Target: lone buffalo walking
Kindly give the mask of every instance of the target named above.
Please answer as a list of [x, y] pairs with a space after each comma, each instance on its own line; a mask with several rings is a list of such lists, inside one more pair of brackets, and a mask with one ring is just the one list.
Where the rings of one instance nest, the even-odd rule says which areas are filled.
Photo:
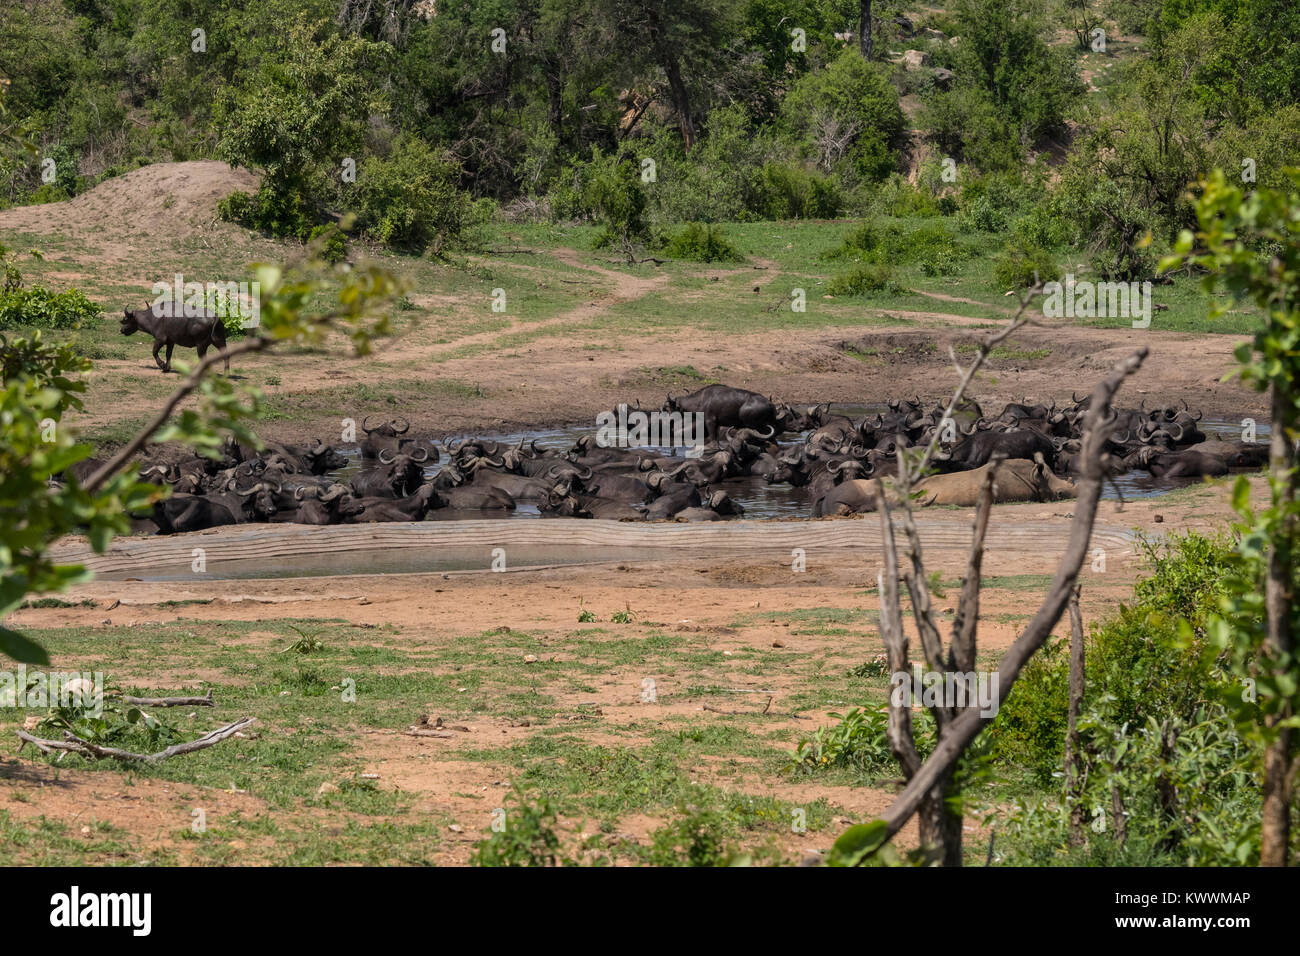
[[[138, 331], [147, 332], [154, 337], [153, 358], [164, 373], [171, 371], [170, 364], [174, 346], [195, 347], [201, 360], [209, 347], [214, 346], [219, 350], [225, 349], [227, 343], [225, 327], [220, 318], [213, 316], [176, 316], [163, 314], [151, 306], [140, 310], [124, 309], [124, 316], [121, 322], [121, 334], [128, 336]], [[166, 361], [159, 358], [159, 351], [166, 345]], [[225, 372], [230, 373], [229, 356], [225, 360]]]

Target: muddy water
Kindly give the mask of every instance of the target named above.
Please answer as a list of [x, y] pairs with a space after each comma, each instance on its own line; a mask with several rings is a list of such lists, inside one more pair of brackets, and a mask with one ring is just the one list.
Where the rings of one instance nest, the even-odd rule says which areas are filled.
[[[190, 569], [188, 556], [178, 560], [157, 555], [132, 571], [107, 572], [102, 578], [181, 582], [199, 579], [240, 579], [432, 572], [484, 571], [490, 558], [483, 548], [425, 548], [421, 547], [339, 551], [308, 549], [291, 557], [248, 557], [220, 561], [221, 548], [210, 553], [206, 571], [198, 576]], [[644, 548], [571, 544], [560, 547], [534, 547], [516, 543], [510, 547], [511, 568], [622, 562], [649, 562], [674, 559], [675, 553]], [[722, 486], [746, 508], [746, 518], [808, 517], [812, 509], [806, 489], [768, 484], [760, 479], [743, 478], [726, 481]], [[1199, 479], [1157, 480], [1141, 470], [1118, 477], [1102, 497], [1130, 499], [1156, 497], [1181, 487], [1199, 483]], [[567, 449], [582, 435], [594, 430], [588, 424], [567, 427], [486, 434], [480, 436], [512, 444], [536, 440], [539, 448]], [[521, 504], [515, 512], [469, 512], [444, 510], [431, 512], [428, 520], [455, 520], [491, 518], [540, 518], [536, 505]], [[1236, 440], [1242, 436], [1240, 422], [1202, 421], [1201, 428], [1210, 439]], [[883, 406], [844, 405], [831, 409], [856, 419], [881, 411]], [[359, 455], [356, 447], [342, 449], [353, 461], [340, 475], [345, 478], [357, 471]], [[1268, 425], [1259, 425], [1258, 439], [1268, 439]], [[1026, 524], [1022, 532], [1032, 534], [1042, 530]], [[145, 522], [139, 531], [154, 532], [152, 522]], [[789, 445], [802, 440], [802, 435], [782, 444]], [[437, 474], [438, 466], [431, 466], [426, 473]]]
[[[740, 478], [727, 480], [718, 486], [743, 505], [749, 518], [810, 517], [811, 503], [806, 489], [782, 485], [770, 485], [760, 479]], [[1103, 491], [1103, 498], [1117, 499], [1121, 493], [1125, 499], [1156, 497], [1179, 488], [1201, 483], [1198, 478], [1154, 479], [1148, 472], [1138, 470], [1119, 476]], [[538, 448], [569, 449], [580, 436], [594, 432], [594, 425], [582, 424], [555, 428], [481, 434], [475, 436], [511, 444], [536, 440]], [[1241, 438], [1241, 423], [1206, 419], [1199, 425], [1209, 440], [1237, 440]], [[831, 405], [831, 412], [859, 420], [887, 410], [884, 405], [845, 405]], [[521, 504], [514, 513], [499, 513], [499, 517], [532, 518], [541, 517], [536, 505]], [[464, 516], [453, 513], [430, 512], [429, 520], [450, 519]], [[1262, 423], [1257, 426], [1258, 440], [1267, 441], [1270, 427]], [[802, 443], [805, 433], [795, 438], [791, 436], [781, 442], [783, 447]], [[350, 448], [343, 451], [355, 460], [358, 450]], [[673, 455], [674, 449], [657, 449], [664, 455]], [[437, 474], [438, 466], [428, 468], [428, 475]], [[342, 473], [347, 476], [357, 469], [354, 465]]]

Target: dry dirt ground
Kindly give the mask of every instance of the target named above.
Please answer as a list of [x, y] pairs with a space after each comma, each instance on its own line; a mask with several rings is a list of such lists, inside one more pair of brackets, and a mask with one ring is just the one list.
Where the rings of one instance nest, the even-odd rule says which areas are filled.
[[[538, 318], [513, 310], [477, 330], [471, 322], [448, 333], [446, 319], [481, 315], [483, 304], [421, 286], [429, 275], [416, 271], [411, 301], [429, 310], [365, 359], [350, 358], [340, 349], [329, 354], [247, 357], [235, 371], [260, 384], [274, 411], [277, 401], [329, 386], [335, 403], [263, 424], [265, 436], [285, 440], [336, 432], [339, 420], [373, 411], [348, 391], [422, 379], [469, 383], [474, 389], [411, 391], [399, 409], [420, 431], [435, 435], [592, 421], [598, 412], [624, 400], [659, 407], [666, 387], [650, 370], [681, 366], [792, 402], [868, 402], [915, 394], [938, 400], [956, 383], [948, 346], [975, 341], [989, 322], [1009, 315], [1008, 308], [979, 319], [943, 311], [943, 303], [971, 301], [927, 292], [935, 310], [861, 309], [866, 324], [719, 333], [680, 325], [642, 334], [601, 328], [601, 319], [670, 288], [669, 276], [651, 265], [615, 269], [597, 254], [559, 247], [550, 258], [582, 301], [567, 309]], [[292, 255], [292, 250], [215, 220], [215, 200], [235, 189], [252, 189], [257, 179], [244, 171], [205, 161], [148, 166], [112, 180], [69, 202], [0, 211], [0, 235], [12, 231], [58, 239], [73, 250], [47, 253], [53, 262], [76, 262], [49, 275], [74, 283], [90, 278], [129, 284], [142, 298], [182, 249], [197, 260], [227, 247], [248, 247], [247, 259]], [[974, 394], [991, 405], [1025, 399], [1067, 401], [1072, 390], [1086, 390], [1119, 359], [1145, 344], [1151, 356], [1121, 394], [1124, 401], [1187, 402], [1214, 417], [1261, 417], [1267, 408], [1258, 394], [1221, 378], [1232, 366], [1233, 337], [1159, 331], [1155, 322], [1150, 330], [1036, 326], [1025, 329], [1011, 343], [1023, 357], [994, 358], [975, 382]], [[743, 267], [698, 267], [683, 278], [720, 284], [672, 291], [686, 307], [707, 309], [710, 295], [749, 294], [750, 281], [782, 289], [780, 264], [763, 259]], [[102, 358], [90, 376], [92, 400], [97, 388], [127, 376], [162, 382], [143, 342], [135, 338], [130, 359]], [[76, 424], [92, 430], [140, 413], [115, 392], [113, 401], [94, 402]], [[530, 256], [508, 257], [512, 275], [554, 282], [555, 269], [529, 263]]]
[[[771, 695], [774, 712], [807, 678], [796, 665], [817, 658], [843, 669], [881, 652], [877, 633], [825, 633], [791, 626], [802, 610], [875, 608], [876, 555], [861, 555], [796, 576], [784, 562], [691, 560], [672, 565], [628, 564], [492, 574], [414, 574], [173, 584], [99, 581], [80, 586], [64, 598], [89, 605], [19, 611], [8, 624], [31, 628], [89, 627], [110, 643], [115, 632], [175, 621], [268, 622], [308, 618], [397, 628], [412, 654], [447, 647], [462, 633], [522, 628], [561, 649], [580, 606], [607, 622], [616, 611], [631, 610], [639, 627], [690, 635], [723, 656], [707, 668], [720, 709], [751, 709]], [[423, 363], [437, 361], [436, 375], [484, 385], [484, 395], [416, 395], [405, 413], [417, 428], [437, 434], [591, 420], [597, 411], [624, 400], [662, 401], [661, 388], [645, 383], [643, 369], [669, 365], [725, 368], [727, 381], [792, 401], [868, 401], [890, 396], [940, 397], [954, 377], [946, 345], [968, 340], [975, 320], [940, 311], [898, 315], [907, 323], [719, 334], [685, 328], [619, 339], [617, 349], [592, 353], [604, 334], [590, 326], [610, 308], [653, 294], [668, 282], [648, 266], [634, 274], [603, 266], [589, 254], [561, 248], [555, 256], [591, 286], [589, 298], [572, 309], [537, 321], [512, 317], [505, 326], [439, 341], [419, 327], [382, 348], [378, 361], [419, 379]], [[271, 807], [257, 795], [142, 778], [117, 770], [60, 770], [18, 754], [10, 735], [0, 742], [0, 809], [19, 822], [56, 821], [91, 840], [101, 825], [113, 827], [127, 848], [119, 860], [143, 859], [160, 848], [182, 863], [194, 858], [182, 824], [198, 800], [215, 820], [234, 814], [297, 815], [334, 834], [357, 822], [347, 811]], [[1259, 396], [1219, 379], [1231, 367], [1233, 340], [1219, 336], [1070, 327], [1026, 329], [1015, 341], [1020, 349], [1051, 348], [1047, 359], [996, 361], [976, 392], [991, 401], [1067, 396], [1091, 384], [1138, 345], [1150, 345], [1150, 357], [1122, 394], [1125, 401], [1184, 399], [1215, 417], [1264, 416]], [[64, 236], [85, 247], [82, 272], [126, 271], [145, 280], [149, 250], [197, 233], [209, 244], [233, 235], [210, 215], [216, 199], [255, 180], [214, 162], [149, 167], [123, 176], [70, 203], [0, 212], [0, 229]], [[440, 714], [469, 728], [450, 737], [419, 738], [361, 726], [349, 741], [380, 786], [415, 796], [419, 808], [451, 822], [432, 858], [462, 864], [488, 829], [483, 807], [518, 768], [460, 757], [462, 749], [525, 739], [542, 728], [488, 715]], [[680, 695], [672, 672], [660, 675], [658, 704], [642, 703], [638, 672], [620, 669], [560, 703], [597, 718], [574, 722], [574, 731], [593, 743], [633, 746], [642, 721], [685, 716], [702, 728], [729, 720], [696, 696]], [[892, 788], [836, 785], [733, 767], [726, 775], [707, 762], [698, 768], [700, 778], [798, 803], [826, 799], [838, 822], [819, 833], [780, 835], [779, 848], [793, 858], [827, 847], [842, 822], [865, 820], [889, 804]], [[1104, 502], [1099, 522], [1156, 531], [1222, 527], [1229, 515], [1221, 486], [1132, 503], [1120, 514]], [[982, 604], [981, 652], [995, 655], [1010, 644], [1043, 591], [1021, 584], [989, 588]], [[327, 381], [342, 386], [374, 381], [362, 362], [302, 355], [293, 361], [257, 356], [255, 370], [275, 369], [284, 394]], [[1139, 559], [1126, 555], [1112, 557], [1104, 574], [1084, 574], [1083, 615], [1093, 622], [1128, 596]], [[1051, 574], [1055, 560], [1040, 552], [990, 553], [984, 574], [1006, 578]], [[145, 686], [219, 679], [196, 659], [190, 668], [158, 675], [146, 660], [120, 663], [119, 678]], [[792, 751], [797, 736], [830, 721], [827, 708], [763, 719], [765, 731], [790, 731], [779, 746]], [[993, 520], [1036, 520], [1067, 531], [1064, 506], [1000, 507]], [[266, 423], [265, 436], [287, 439], [334, 426], [339, 414], [322, 412], [305, 423]], [[792, 669], [757, 675], [739, 665], [746, 650], [788, 657]], [[96, 377], [148, 374], [150, 366], [136, 358], [97, 361]], [[627, 839], [642, 842], [662, 820], [634, 812], [618, 822]], [[274, 860], [268, 848], [237, 839], [232, 862]], [[253, 630], [236, 639], [264, 651], [283, 640], [282, 634]], [[960, 556], [945, 553], [929, 563], [949, 579], [961, 575]], [[551, 334], [495, 350], [503, 338], [544, 329]], [[103, 424], [123, 412], [95, 409], [86, 424]], [[949, 619], [955, 590], [937, 604]], [[14, 848], [18, 859], [40, 859], [30, 848]], [[200, 606], [168, 606], [173, 601], [211, 601]]]
[[[466, 751], [526, 744], [562, 727], [591, 746], [645, 746], [649, 727], [727, 728], [736, 719], [723, 711], [754, 711], [770, 700], [774, 717], [750, 719], [786, 753], [815, 726], [835, 723], [828, 713], [864, 703], [853, 699], [798, 711], [800, 719], [787, 716], [791, 701], [810, 687], [806, 662], [819, 661], [835, 675], [884, 652], [874, 627], [818, 627], [807, 619], [877, 608], [878, 555], [845, 553], [834, 561], [814, 562], [799, 575], [785, 561], [686, 559], [670, 564], [624, 564], [496, 573], [372, 575], [199, 583], [91, 582], [65, 595], [80, 606], [22, 610], [13, 619], [20, 627], [81, 627], [111, 645], [115, 634], [192, 622], [243, 622], [255, 628], [227, 638], [249, 652], [274, 652], [285, 637], [255, 626], [306, 619], [394, 629], [410, 659], [452, 651], [463, 633], [524, 632], [541, 661], [583, 663], [571, 644], [576, 612], [586, 609], [602, 622], [627, 609], [635, 623], [594, 638], [598, 641], [663, 633], [688, 639], [694, 651], [715, 655], [705, 672], [661, 662], [653, 672], [658, 700], [647, 704], [641, 697], [645, 666], [614, 666], [579, 691], [550, 691], [562, 716], [540, 721], [453, 708], [434, 712], [458, 730], [443, 737], [415, 738], [385, 727], [357, 725], [347, 737], [362, 773], [376, 775], [376, 786], [402, 794], [416, 812], [444, 821], [443, 838], [426, 857], [438, 863], [463, 864], [491, 826], [487, 812], [521, 768], [499, 760], [466, 759]], [[106, 826], [126, 848], [117, 859], [196, 861], [183, 827], [193, 806], [203, 806], [213, 827], [235, 816], [304, 822], [340, 834], [378, 823], [373, 817], [309, 806], [280, 807], [236, 789], [176, 783], [109, 769], [57, 771], [20, 755], [5, 741], [0, 759], [0, 808], [19, 822], [61, 821], [89, 842]], [[755, 761], [715, 758], [695, 767], [692, 779], [801, 806], [824, 799], [834, 816], [824, 832], [764, 834], [753, 839], [795, 860], [823, 851], [844, 825], [869, 818], [886, 808], [895, 789], [774, 773]], [[1056, 559], [1040, 551], [1000, 551], [986, 557], [979, 638], [981, 661], [995, 662], [1037, 606]], [[1190, 488], [1164, 499], [1102, 504], [1099, 523], [1161, 530], [1220, 529], [1229, 517], [1224, 488]], [[1084, 569], [1082, 611], [1089, 626], [1128, 598], [1141, 556], [1129, 552], [1109, 555], [1103, 574]], [[163, 668], [144, 660], [114, 665], [119, 681], [157, 687], [229, 686], [230, 673], [206, 666], [201, 656], [190, 664]], [[1061, 506], [1000, 506], [993, 523], [1034, 520], [1068, 533], [1069, 513]], [[617, 839], [645, 846], [665, 815], [633, 813], [618, 819]], [[234, 862], [274, 862], [279, 847], [237, 836], [222, 846]], [[952, 583], [962, 574], [964, 556], [947, 550], [930, 555], [927, 566]], [[935, 601], [942, 622], [951, 622], [956, 586]], [[987, 842], [986, 829], [972, 820], [968, 837], [973, 846]], [[760, 653], [779, 657], [756, 673], [751, 662]], [[573, 844], [585, 821], [566, 818]], [[915, 845], [915, 832], [909, 827], [899, 845]], [[688, 691], [702, 683], [715, 689], [703, 696]], [[536, 683], [523, 672], [515, 690]]]

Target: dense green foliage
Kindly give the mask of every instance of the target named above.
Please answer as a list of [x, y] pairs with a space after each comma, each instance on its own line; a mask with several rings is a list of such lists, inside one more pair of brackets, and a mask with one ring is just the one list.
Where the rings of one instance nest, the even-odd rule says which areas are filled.
[[743, 258], [717, 227], [710, 224], [688, 223], [682, 230], [672, 237], [665, 247], [665, 253], [671, 257], [699, 262], [738, 262]]
[[[492, 199], [509, 214], [601, 221], [600, 244], [624, 249], [656, 244], [686, 223], [877, 214], [954, 217], [958, 226], [996, 233], [1019, 226], [997, 283], [1019, 285], [1032, 266], [1084, 259], [1103, 277], [1150, 278], [1159, 247], [1192, 221], [1186, 187], [1215, 165], [1276, 185], [1284, 159], [1300, 151], [1300, 12], [1284, 0], [1186, 0], [1138, 3], [957, 0], [925, 12], [878, 4], [871, 62], [857, 49], [858, 4], [844, 0], [653, 0], [517, 0], [366, 4], [337, 0], [228, 0], [196, 10], [185, 0], [0, 0], [0, 76], [10, 80], [6, 122], [35, 134], [37, 156], [0, 155], [0, 202], [40, 202], [72, 197], [102, 179], [153, 161], [216, 157], [259, 171], [261, 188], [223, 201], [223, 216], [273, 234], [308, 238], [313, 228], [354, 211], [361, 232], [396, 249], [439, 254], [461, 241], [472, 199]], [[1009, 204], [979, 186], [999, 171], [1033, 190]], [[925, 259], [926, 275], [951, 274], [952, 253], [941, 249]], [[1092, 29], [1107, 30], [1113, 48], [1089, 50]], [[1140, 34], [1138, 44], [1115, 38], [1120, 31]], [[1061, 175], [1042, 177], [1045, 156]], [[1158, 241], [1152, 252], [1141, 241], [1149, 229]]]
[[[1236, 865], [1256, 863], [1259, 852], [1258, 802], [1262, 747], [1233, 720], [1233, 709], [1249, 696], [1209, 632], [1231, 591], [1231, 569], [1237, 562], [1234, 539], [1188, 534], [1161, 548], [1147, 547], [1151, 573], [1136, 584], [1133, 602], [1094, 628], [1086, 644], [1086, 686], [1080, 728], [1084, 785], [1080, 799], [1087, 823], [1084, 842], [1071, 846], [1068, 836], [1069, 801], [1062, 798], [1061, 777], [1066, 726], [1068, 659], [1064, 640], [1049, 647], [1030, 663], [1006, 700], [990, 730], [997, 762], [1027, 771], [1040, 796], [1020, 796], [1007, 824], [1010, 863], [1048, 863]], [[1114, 818], [1118, 807], [1125, 814], [1122, 839]]]

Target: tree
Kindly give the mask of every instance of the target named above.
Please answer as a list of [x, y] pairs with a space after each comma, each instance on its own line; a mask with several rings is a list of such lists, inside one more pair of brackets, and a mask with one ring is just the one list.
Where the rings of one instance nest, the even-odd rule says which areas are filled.
[[1019, 136], [1023, 146], [1064, 132], [1067, 115], [1084, 89], [1068, 51], [1048, 46], [1043, 37], [1045, 30], [1037, 0], [959, 0], [952, 9], [959, 22], [961, 41], [956, 50], [955, 67], [957, 87], [971, 83], [983, 89]]
[[276, 56], [267, 59], [258, 75], [237, 93], [227, 89], [218, 102], [217, 123], [224, 130], [216, 148], [219, 157], [232, 165], [262, 168], [264, 180], [252, 202], [235, 205], [236, 218], [249, 217], [249, 225], [303, 238], [323, 216], [325, 205], [335, 197], [338, 175], [345, 158], [358, 156], [363, 146], [366, 123], [378, 106], [372, 84], [364, 77], [367, 61], [381, 56], [386, 47], [354, 37], [342, 37], [300, 16], [281, 36]]
[[[927, 446], [911, 456], [901, 454], [893, 491], [878, 495], [884, 559], [878, 587], [881, 610], [881, 633], [891, 673], [909, 675], [912, 665], [903, 619], [900, 578], [906, 587], [927, 672], [944, 675], [944, 686], [961, 685], [975, 668], [983, 550], [993, 497], [994, 469], [987, 476], [979, 493], [968, 560], [949, 644], [945, 647], [935, 620], [920, 539], [909, 502], [915, 481], [926, 473], [944, 429], [939, 428]], [[965, 706], [946, 699], [927, 704], [937, 729], [938, 742], [929, 757], [922, 761], [912, 727], [911, 701], [891, 693], [888, 729], [890, 747], [908, 782], [881, 819], [849, 828], [836, 842], [827, 861], [835, 865], [858, 865], [875, 859], [909, 819], [918, 816], [922, 857], [949, 866], [962, 865], [959, 761], [994, 715], [967, 700]], [[1075, 583], [1088, 549], [1106, 470], [1106, 443], [1115, 421], [1110, 404], [1125, 378], [1139, 368], [1148, 350], [1141, 348], [1116, 366], [1093, 391], [1084, 422], [1080, 480], [1069, 539], [1049, 590], [1039, 608], [999, 663], [995, 690], [999, 700], [1007, 696], [1028, 660], [1043, 646], [1075, 593]], [[993, 349], [1028, 321], [1027, 309], [1042, 287], [1035, 283], [1008, 325], [984, 338], [972, 362], [960, 371], [960, 381], [943, 415], [950, 422], [969, 385]], [[895, 538], [894, 506], [907, 540], [908, 565], [904, 566]]]
[[863, 60], [871, 61], [873, 48], [873, 35], [872, 0], [860, 0], [859, 27], [859, 49]]
[[[597, 14], [606, 17], [613, 37], [648, 36], [640, 73], [645, 76], [644, 66], [656, 67], [666, 80], [685, 149], [689, 151], [695, 145], [698, 103], [691, 86], [700, 84], [718, 65], [719, 55], [738, 33], [727, 4], [718, 0], [606, 0], [596, 4]], [[634, 65], [639, 61], [634, 55], [629, 61]]]
[[[1300, 169], [1287, 169], [1290, 189], [1263, 188], [1247, 194], [1216, 169], [1202, 184], [1196, 207], [1198, 230], [1181, 232], [1173, 254], [1160, 262], [1162, 269], [1190, 265], [1205, 270], [1203, 286], [1207, 294], [1221, 287], [1235, 300], [1250, 300], [1264, 312], [1264, 322], [1251, 343], [1237, 346], [1238, 375], [1257, 390], [1269, 392], [1272, 419], [1268, 478], [1270, 498], [1267, 508], [1251, 510], [1246, 478], [1237, 479], [1232, 502], [1240, 518], [1239, 568], [1231, 583], [1232, 596], [1212, 632], [1249, 691], [1236, 704], [1239, 720], [1264, 746], [1260, 842], [1261, 866], [1284, 866], [1288, 863], [1300, 720], [1300, 666], [1296, 637], [1300, 624], [1300, 601], [1296, 600], [1300, 522], [1296, 443], [1300, 433], [1300, 218]], [[1215, 303], [1211, 313], [1220, 314], [1225, 307]]]
[[896, 91], [882, 72], [880, 65], [867, 63], [854, 50], [842, 54], [822, 72], [806, 74], [793, 87], [782, 105], [782, 113], [786, 126], [797, 138], [804, 150], [826, 171], [836, 166], [841, 158], [848, 161], [859, 176], [869, 180], [883, 179], [896, 165], [892, 149], [902, 138], [905, 122]]

